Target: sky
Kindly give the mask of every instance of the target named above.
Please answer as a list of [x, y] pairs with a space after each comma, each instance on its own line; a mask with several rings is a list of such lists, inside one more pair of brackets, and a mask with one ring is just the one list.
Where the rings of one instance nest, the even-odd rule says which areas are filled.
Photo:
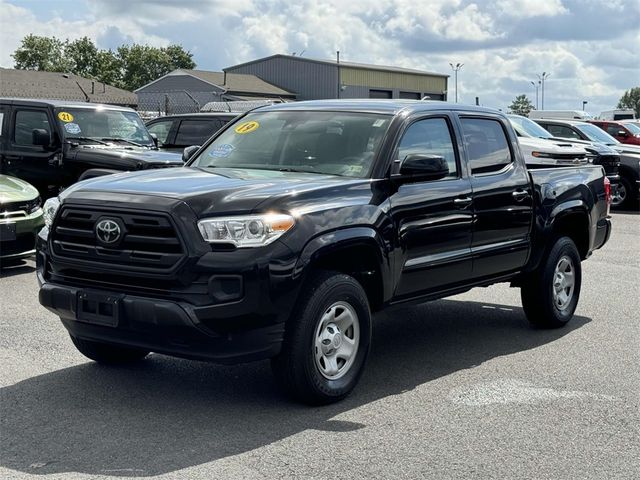
[[21, 0], [0, 0], [0, 67], [13, 67], [11, 55], [25, 35], [34, 34], [73, 39], [88, 35], [100, 48], [114, 48], [122, 44], [135, 42], [159, 46], [177, 43], [193, 53], [198, 69], [218, 70], [235, 64], [278, 53], [295, 53], [312, 58], [335, 58], [336, 49], [345, 61], [390, 65], [450, 74], [449, 98], [454, 99], [454, 84], [450, 63], [464, 63], [458, 75], [458, 95], [460, 103], [474, 103], [477, 95], [481, 104], [505, 110], [517, 95], [525, 94], [536, 104], [535, 88], [532, 84], [544, 71], [550, 74], [545, 84], [545, 109], [581, 109], [583, 100], [588, 102], [585, 110], [595, 114], [614, 108], [624, 91], [640, 84], [640, 0], [295, 0]]

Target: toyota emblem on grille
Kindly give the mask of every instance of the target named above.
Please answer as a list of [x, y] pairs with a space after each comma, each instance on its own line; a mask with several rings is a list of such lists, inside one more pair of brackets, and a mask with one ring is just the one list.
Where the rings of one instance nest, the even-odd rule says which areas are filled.
[[113, 220], [109, 219], [103, 219], [96, 224], [95, 231], [97, 237], [99, 241], [105, 244], [113, 244], [117, 242], [120, 238], [122, 234], [121, 228], [117, 222]]

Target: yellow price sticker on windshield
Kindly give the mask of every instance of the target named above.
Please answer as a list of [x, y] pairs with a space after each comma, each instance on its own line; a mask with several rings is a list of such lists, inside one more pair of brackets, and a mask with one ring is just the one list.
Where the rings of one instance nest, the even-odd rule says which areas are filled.
[[247, 121], [249, 122], [244, 122], [235, 127], [234, 131], [239, 134], [245, 134], [250, 133], [254, 131], [259, 128], [259, 123], [256, 121]]
[[62, 111], [64, 112], [58, 112], [58, 117], [61, 121], [66, 122], [72, 122], [74, 119], [73, 115], [67, 112]]

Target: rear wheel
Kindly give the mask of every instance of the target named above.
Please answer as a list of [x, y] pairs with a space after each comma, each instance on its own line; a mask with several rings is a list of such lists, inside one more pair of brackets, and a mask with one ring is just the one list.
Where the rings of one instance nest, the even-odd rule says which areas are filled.
[[122, 347], [110, 344], [82, 339], [70, 335], [75, 347], [86, 357], [99, 363], [108, 364], [124, 364], [139, 361], [146, 357], [150, 352], [144, 350], [126, 347]]
[[354, 278], [344, 274], [321, 272], [309, 281], [288, 323], [281, 353], [272, 360], [272, 368], [279, 385], [296, 400], [312, 404], [327, 404], [343, 399], [351, 392], [359, 380], [369, 351], [371, 332], [370, 312], [367, 297], [362, 287]]
[[521, 296], [523, 308], [530, 324], [543, 328], [556, 328], [564, 326], [572, 317], [577, 306], [581, 285], [581, 266], [579, 253], [573, 241], [567, 237], [559, 237], [542, 262], [537, 271], [533, 272], [521, 287]]

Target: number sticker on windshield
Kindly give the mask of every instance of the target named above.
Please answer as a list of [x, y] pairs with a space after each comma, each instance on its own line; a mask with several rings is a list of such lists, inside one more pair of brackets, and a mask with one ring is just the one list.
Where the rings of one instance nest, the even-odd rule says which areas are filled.
[[61, 121], [66, 122], [72, 122], [74, 119], [73, 115], [67, 112], [62, 111], [64, 112], [58, 112], [58, 117]]
[[259, 128], [259, 123], [256, 121], [247, 121], [249, 122], [244, 122], [235, 127], [234, 131], [239, 134], [245, 134], [250, 133], [254, 131]]

